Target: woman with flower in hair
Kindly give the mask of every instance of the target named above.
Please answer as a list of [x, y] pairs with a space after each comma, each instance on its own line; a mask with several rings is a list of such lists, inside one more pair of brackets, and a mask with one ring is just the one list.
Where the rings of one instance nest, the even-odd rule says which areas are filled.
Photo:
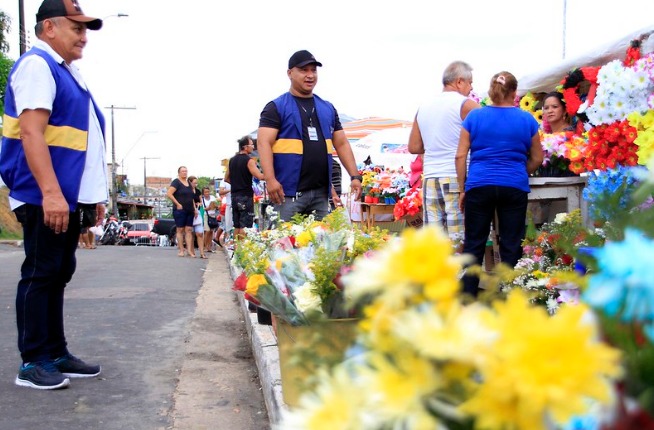
[[[538, 123], [531, 114], [515, 106], [517, 80], [511, 73], [504, 71], [493, 75], [488, 93], [494, 105], [471, 111], [464, 121], [455, 160], [459, 184], [466, 184], [458, 202], [464, 215], [464, 241], [463, 252], [474, 256], [475, 263], [481, 265], [492, 220], [497, 212], [500, 241], [499, 245], [501, 261], [513, 268], [522, 255], [521, 243], [525, 235], [525, 225], [529, 188], [528, 175], [536, 170], [543, 162], [543, 153], [540, 140]], [[476, 296], [478, 292], [478, 278], [468, 275], [463, 278], [464, 292]], [[470, 159], [468, 171], [466, 165], [469, 153]]]

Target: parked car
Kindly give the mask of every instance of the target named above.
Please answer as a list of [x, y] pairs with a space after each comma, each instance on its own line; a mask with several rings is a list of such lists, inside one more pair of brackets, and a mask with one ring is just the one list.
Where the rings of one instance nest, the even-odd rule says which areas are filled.
[[175, 244], [176, 228], [174, 219], [168, 218], [155, 218], [151, 231], [158, 235], [164, 235], [168, 237], [168, 243], [174, 246]]
[[128, 227], [126, 244], [137, 245], [156, 245], [158, 235], [152, 232], [152, 227], [149, 222], [139, 220], [137, 221], [128, 221], [129, 225]]

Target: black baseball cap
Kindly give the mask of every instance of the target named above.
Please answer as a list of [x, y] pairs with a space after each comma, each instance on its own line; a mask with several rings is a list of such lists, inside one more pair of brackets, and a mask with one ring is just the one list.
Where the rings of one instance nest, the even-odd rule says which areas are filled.
[[92, 17], [85, 16], [77, 0], [44, 0], [39, 9], [36, 15], [36, 21], [40, 22], [46, 19], [57, 17], [65, 17], [76, 22], [85, 23], [89, 30], [99, 30], [102, 26], [103, 23], [101, 19]]
[[305, 50], [301, 50], [294, 53], [289, 59], [288, 68], [291, 69], [295, 67], [303, 67], [309, 64], [315, 64], [318, 66], [322, 67], [322, 63], [316, 60], [316, 58], [309, 51]]

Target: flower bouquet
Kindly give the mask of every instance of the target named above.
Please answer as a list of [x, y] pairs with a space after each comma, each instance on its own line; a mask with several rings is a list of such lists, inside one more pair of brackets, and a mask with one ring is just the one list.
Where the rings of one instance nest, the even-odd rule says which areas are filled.
[[527, 293], [532, 303], [545, 306], [550, 314], [554, 314], [562, 303], [578, 304], [580, 292], [578, 286], [566, 280], [564, 273], [573, 271], [575, 267], [575, 256], [579, 254], [579, 249], [591, 246], [598, 246], [603, 242], [600, 236], [590, 234], [583, 224], [580, 210], [576, 210], [568, 214], [562, 212], [556, 216], [553, 222], [544, 224], [540, 230], [536, 230], [533, 221], [529, 219], [526, 237], [523, 243], [523, 256], [518, 262], [510, 275], [501, 286], [501, 290], [506, 293], [515, 288], [520, 288]]
[[597, 323], [587, 305], [566, 307], [551, 317], [542, 308], [531, 305], [522, 290], [511, 291], [505, 301], [465, 303], [459, 295], [459, 277], [465, 256], [453, 256], [449, 239], [434, 226], [417, 230], [407, 228], [401, 236], [367, 258], [357, 259], [352, 271], [343, 277], [353, 307], [361, 301], [369, 303], [360, 322], [357, 343], [350, 351], [351, 358], [322, 375], [318, 386], [300, 399], [299, 406], [286, 413], [280, 427], [286, 430], [343, 429], [515, 429], [544, 430], [588, 411], [590, 399], [605, 404], [612, 403], [613, 383], [620, 375], [620, 351], [600, 341]]
[[320, 222], [311, 217], [294, 216], [291, 222], [281, 224], [277, 230], [257, 232], [249, 231], [245, 240], [240, 241], [235, 251], [235, 263], [244, 270], [236, 280], [234, 289], [244, 292], [246, 299], [269, 311], [278, 318], [292, 325], [307, 325], [310, 321], [323, 318], [342, 318], [352, 315], [343, 308], [344, 292], [339, 278], [357, 256], [379, 247], [387, 238], [385, 233], [378, 229], [365, 233], [349, 224], [345, 210], [341, 208], [331, 213]]

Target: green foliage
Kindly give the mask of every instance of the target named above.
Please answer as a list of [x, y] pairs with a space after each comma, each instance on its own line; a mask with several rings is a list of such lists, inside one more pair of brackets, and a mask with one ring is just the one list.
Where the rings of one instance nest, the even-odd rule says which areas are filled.
[[212, 194], [215, 193], [214, 187], [214, 183], [212, 179], [208, 177], [203, 176], [199, 176], [201, 177], [198, 177], [198, 189], [201, 191], [205, 186], [209, 188]]
[[654, 344], [646, 339], [641, 325], [636, 323], [625, 323], [600, 313], [603, 332], [610, 343], [623, 351], [623, 365], [625, 369], [624, 385], [628, 395], [638, 400], [640, 405], [654, 415]]
[[14, 64], [14, 61], [8, 58], [4, 53], [0, 52], [0, 115], [4, 115], [4, 99], [9, 73]]
[[9, 51], [9, 43], [7, 40], [6, 35], [8, 34], [11, 27], [11, 19], [4, 11], [0, 10], [0, 53], [5, 53]]

